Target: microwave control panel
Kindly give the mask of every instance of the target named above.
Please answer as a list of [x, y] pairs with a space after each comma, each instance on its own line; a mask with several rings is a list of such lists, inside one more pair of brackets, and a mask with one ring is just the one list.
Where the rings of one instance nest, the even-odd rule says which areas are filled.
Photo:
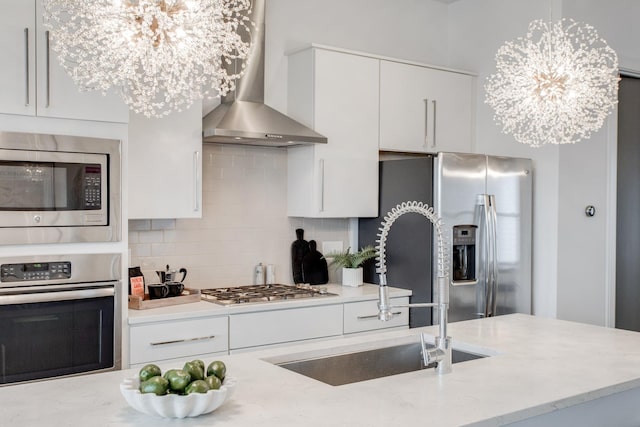
[[71, 278], [71, 262], [65, 261], [59, 262], [34, 263], [12, 264], [2, 264], [0, 267], [0, 282], [21, 282], [60, 279], [67, 279]]
[[85, 165], [84, 169], [83, 184], [83, 192], [82, 196], [84, 201], [84, 209], [89, 210], [97, 210], [101, 209], [102, 202], [101, 199], [101, 168], [99, 164], [94, 165]]

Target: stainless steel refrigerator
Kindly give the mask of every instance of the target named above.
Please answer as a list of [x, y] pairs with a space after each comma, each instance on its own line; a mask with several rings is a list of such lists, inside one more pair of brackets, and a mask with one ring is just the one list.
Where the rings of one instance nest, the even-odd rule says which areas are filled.
[[[386, 160], [380, 162], [380, 216], [376, 218], [359, 218], [359, 245], [375, 244], [377, 229], [385, 213], [400, 202], [415, 200], [433, 205], [435, 210], [443, 219], [449, 246], [450, 268], [450, 298], [449, 321], [457, 321], [516, 312], [531, 313], [531, 234], [532, 212], [532, 165], [529, 159], [499, 157], [474, 154], [440, 153], [418, 159]], [[389, 285], [411, 289], [415, 292], [411, 302], [436, 300], [436, 295], [431, 284], [435, 282], [435, 252], [430, 223], [420, 215], [407, 214], [396, 221], [389, 234], [387, 249], [387, 279]], [[430, 324], [437, 314], [420, 309], [411, 309], [409, 326], [414, 327]], [[370, 263], [365, 271], [365, 281], [378, 283], [375, 267]]]

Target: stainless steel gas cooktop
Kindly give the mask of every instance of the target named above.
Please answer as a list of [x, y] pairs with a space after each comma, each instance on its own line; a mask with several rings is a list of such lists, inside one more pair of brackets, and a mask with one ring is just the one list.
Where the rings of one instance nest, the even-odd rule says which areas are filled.
[[266, 284], [268, 285], [254, 285], [205, 289], [201, 289], [201, 296], [204, 301], [211, 302], [222, 305], [232, 305], [248, 303], [252, 303], [287, 300], [294, 299], [336, 296], [337, 294], [327, 292], [325, 288], [317, 288], [305, 285]]

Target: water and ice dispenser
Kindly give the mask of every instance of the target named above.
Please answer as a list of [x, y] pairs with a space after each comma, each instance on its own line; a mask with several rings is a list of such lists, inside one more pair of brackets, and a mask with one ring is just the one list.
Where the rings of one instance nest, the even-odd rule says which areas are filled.
[[477, 225], [457, 225], [453, 227], [453, 236], [452, 245], [453, 249], [452, 264], [452, 285], [471, 285], [477, 283], [476, 262], [476, 237]]

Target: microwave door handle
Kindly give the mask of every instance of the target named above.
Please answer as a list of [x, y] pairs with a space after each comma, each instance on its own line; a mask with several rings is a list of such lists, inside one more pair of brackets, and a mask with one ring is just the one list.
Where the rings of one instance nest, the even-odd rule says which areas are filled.
[[30, 104], [30, 60], [29, 55], [30, 57], [29, 40], [29, 28], [24, 28], [25, 64], [25, 105], [27, 108]]

